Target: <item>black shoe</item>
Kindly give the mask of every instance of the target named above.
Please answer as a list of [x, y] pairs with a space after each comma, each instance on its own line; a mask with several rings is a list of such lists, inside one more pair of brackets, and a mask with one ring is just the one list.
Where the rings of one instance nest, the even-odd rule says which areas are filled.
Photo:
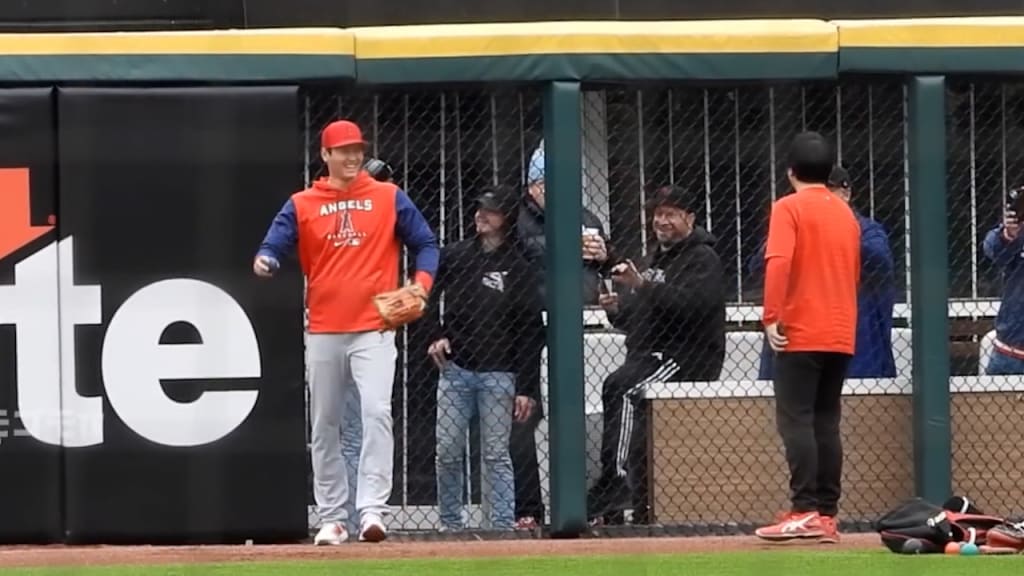
[[650, 509], [645, 506], [640, 507], [634, 507], [630, 524], [636, 526], [646, 526], [651, 524]]
[[628, 486], [624, 478], [615, 476], [610, 478], [604, 477], [598, 480], [588, 493], [587, 499], [588, 507], [588, 517], [593, 518], [629, 508], [632, 500]]
[[621, 526], [625, 525], [625, 511], [619, 510], [598, 515], [590, 519], [589, 523], [591, 527], [616, 526]]

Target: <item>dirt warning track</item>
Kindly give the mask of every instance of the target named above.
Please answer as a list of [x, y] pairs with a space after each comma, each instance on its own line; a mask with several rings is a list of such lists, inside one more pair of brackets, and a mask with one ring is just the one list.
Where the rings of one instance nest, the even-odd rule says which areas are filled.
[[0, 547], [0, 567], [177, 564], [235, 562], [306, 561], [360, 559], [451, 558], [570, 555], [704, 553], [782, 549], [873, 549], [881, 547], [876, 534], [850, 534], [838, 545], [793, 542], [780, 544], [765, 543], [752, 536], [690, 537], [682, 538], [588, 538], [569, 540], [535, 539], [472, 541], [393, 542], [371, 544], [354, 542], [332, 547], [315, 547], [308, 544], [292, 545], [220, 546], [16, 546]]

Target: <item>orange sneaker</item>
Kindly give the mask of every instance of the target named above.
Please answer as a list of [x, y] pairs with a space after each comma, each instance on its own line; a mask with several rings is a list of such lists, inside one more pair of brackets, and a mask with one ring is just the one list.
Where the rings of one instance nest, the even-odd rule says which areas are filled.
[[782, 517], [780, 521], [775, 524], [760, 528], [755, 531], [755, 535], [760, 538], [773, 541], [783, 541], [797, 539], [820, 538], [825, 535], [817, 512], [790, 512]]
[[838, 544], [840, 539], [837, 523], [834, 517], [830, 516], [819, 516], [819, 522], [823, 535], [819, 538], [819, 542], [823, 544]]

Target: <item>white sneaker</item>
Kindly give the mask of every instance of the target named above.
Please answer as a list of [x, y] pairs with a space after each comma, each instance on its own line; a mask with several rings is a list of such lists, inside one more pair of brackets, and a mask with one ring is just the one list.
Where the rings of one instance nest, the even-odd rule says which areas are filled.
[[334, 522], [330, 522], [322, 525], [314, 540], [314, 544], [318, 546], [329, 545], [340, 545], [346, 542], [349, 537], [348, 532], [342, 524]]
[[386, 529], [380, 515], [369, 513], [362, 517], [360, 530], [359, 541], [364, 542], [370, 542], [374, 543], [383, 541], [386, 537]]

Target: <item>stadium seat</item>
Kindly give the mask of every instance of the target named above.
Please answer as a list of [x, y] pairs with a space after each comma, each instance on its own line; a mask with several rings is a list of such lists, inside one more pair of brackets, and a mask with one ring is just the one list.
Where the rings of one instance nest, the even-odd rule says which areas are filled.
[[892, 345], [896, 375], [899, 376], [908, 377], [912, 375], [912, 330], [909, 328], [903, 328], [897, 327], [892, 329]]
[[762, 331], [734, 331], [726, 333], [726, 347], [722, 370], [720, 378], [724, 380], [758, 380], [760, 360], [764, 337]]
[[996, 336], [995, 330], [991, 330], [984, 335], [980, 341], [979, 350], [978, 375], [985, 375], [985, 369], [994, 351], [994, 343]]

